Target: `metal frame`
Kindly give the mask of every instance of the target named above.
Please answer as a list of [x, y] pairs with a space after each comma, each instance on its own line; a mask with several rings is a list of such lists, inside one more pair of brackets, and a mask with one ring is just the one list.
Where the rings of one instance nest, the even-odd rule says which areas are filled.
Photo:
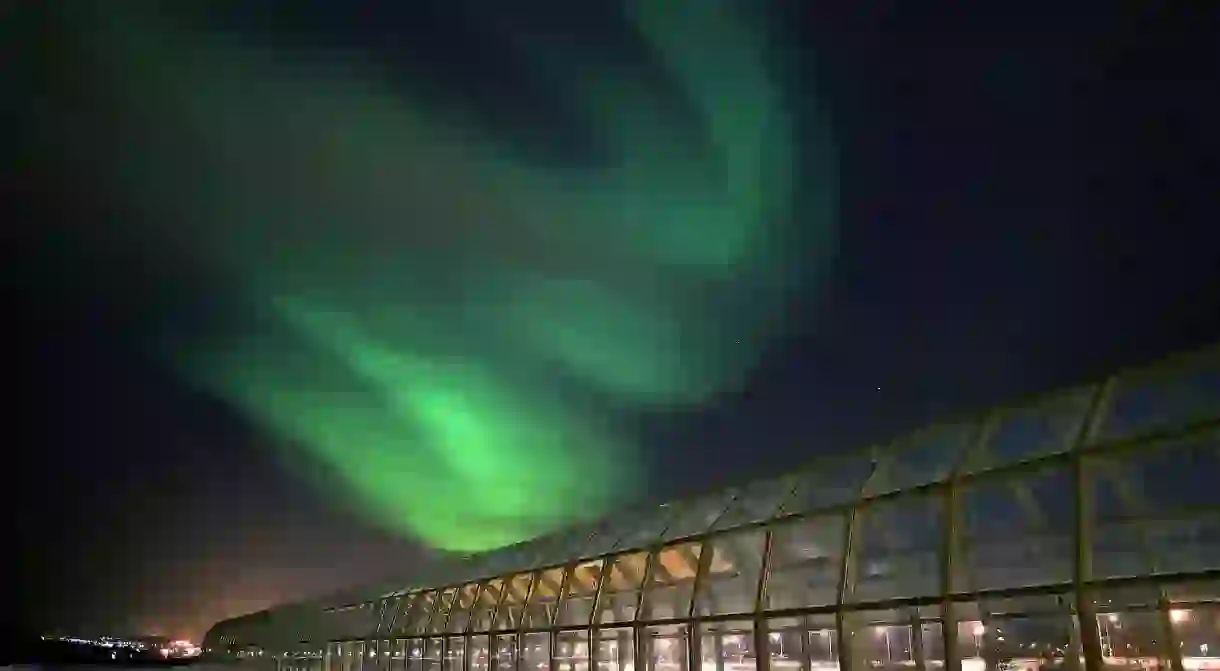
[[[807, 648], [808, 614], [834, 613], [839, 664], [842, 669], [864, 668], [853, 657], [851, 612], [908, 607], [912, 635], [923, 648], [921, 622], [939, 619], [946, 669], [960, 671], [957, 611], [961, 605], [990, 598], [1045, 594], [1074, 594], [1072, 611], [1086, 671], [1103, 671], [1094, 594], [1111, 588], [1140, 584], [1159, 586], [1161, 596], [1156, 609], [1171, 644], [1166, 653], [1172, 671], [1183, 669], [1163, 585], [1201, 579], [1220, 579], [1220, 565], [1190, 573], [1095, 579], [1092, 572], [1092, 503], [1090, 459], [1093, 455], [1166, 448], [1165, 443], [1198, 437], [1220, 438], [1220, 418], [1211, 417], [1103, 443], [1097, 440], [1119, 383], [1126, 380], [1115, 375], [1092, 387], [1092, 397], [1067, 450], [1035, 456], [1024, 461], [967, 471], [968, 461], [984, 449], [1005, 410], [989, 413], [975, 423], [979, 430], [939, 480], [897, 491], [868, 496], [869, 487], [896, 454], [890, 449], [879, 454], [854, 501], [670, 539], [650, 547], [619, 547], [598, 556], [570, 556], [557, 564], [521, 568], [472, 581], [468, 576], [457, 582], [404, 593], [396, 611], [403, 609], [421, 592], [435, 592], [432, 610], [424, 617], [423, 634], [406, 633], [390, 640], [406, 639], [404, 656], [413, 640], [442, 636], [446, 647], [453, 636], [465, 637], [467, 671], [471, 662], [471, 636], [487, 636], [489, 667], [494, 666], [498, 635], [514, 634], [517, 642], [516, 667], [521, 671], [523, 636], [533, 633], [550, 633], [550, 671], [555, 671], [557, 643], [562, 632], [581, 631], [587, 637], [591, 667], [598, 668], [599, 629], [629, 627], [632, 631], [636, 669], [647, 668], [647, 628], [665, 625], [685, 625], [689, 663], [699, 662], [699, 640], [703, 623], [751, 619], [758, 671], [769, 671], [768, 622], [773, 618], [801, 616], [806, 625], [802, 631], [802, 649]], [[978, 481], [1008, 478], [1049, 468], [1068, 470], [1074, 511], [1071, 539], [1074, 550], [1070, 580], [1011, 588], [963, 591], [955, 583], [965, 551], [960, 518], [962, 489]], [[877, 505], [920, 496], [938, 498], [943, 504], [938, 570], [939, 592], [915, 596], [896, 596], [863, 603], [849, 597], [856, 582], [861, 532], [857, 521]], [[768, 610], [766, 596], [773, 565], [774, 527], [792, 520], [825, 517], [838, 514], [844, 520], [836, 603], [829, 606]], [[696, 606], [714, 558], [711, 541], [749, 529], [763, 529], [764, 540], [753, 612], [701, 614]], [[684, 616], [655, 620], [644, 617], [659, 556], [668, 549], [691, 543], [699, 544], [700, 552]], [[601, 625], [601, 607], [617, 557], [648, 551], [632, 621]], [[572, 572], [587, 562], [601, 560], [601, 569], [592, 598], [591, 622], [577, 626], [557, 625]], [[463, 634], [430, 634], [429, 622], [438, 615], [446, 589], [456, 590], [445, 620], [460, 600], [463, 586], [478, 583], [468, 624]], [[524, 616], [543, 572], [563, 569], [554, 617], [547, 627], [526, 627]], [[531, 575], [517, 628], [501, 630], [494, 627], [515, 578], [523, 574]], [[499, 578], [502, 586], [490, 616], [488, 630], [476, 629], [475, 610], [489, 581]], [[379, 638], [388, 597], [371, 636], [326, 641], [327, 658], [332, 644]], [[939, 618], [920, 617], [915, 610], [922, 606], [939, 606]], [[738, 497], [731, 495], [710, 530], [731, 509]], [[670, 514], [669, 522], [684, 519], [679, 510]], [[1220, 348], [1203, 354], [1216, 358]], [[620, 539], [631, 535], [619, 528]], [[400, 619], [395, 611], [390, 628]], [[325, 671], [334, 671], [328, 659]]]

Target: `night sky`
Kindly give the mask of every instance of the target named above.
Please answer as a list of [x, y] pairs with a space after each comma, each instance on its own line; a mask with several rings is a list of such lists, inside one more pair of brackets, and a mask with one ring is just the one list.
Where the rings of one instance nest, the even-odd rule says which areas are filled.
[[[696, 345], [714, 351], [765, 330], [733, 375], [706, 382], [695, 400], [608, 403], [588, 384], [589, 408], [614, 407], [615, 435], [631, 437], [618, 455], [645, 484], [607, 494], [612, 504], [680, 496], [715, 483], [783, 470], [812, 456], [857, 448], [945, 414], [966, 412], [1220, 340], [1219, 92], [1215, 84], [1215, 19], [1158, 2], [1124, 14], [1117, 2], [1093, 11], [1080, 2], [1045, 14], [1033, 3], [815, 2], [755, 13], [753, 28], [767, 36], [769, 62], [781, 71], [794, 181], [782, 227], [798, 289], [767, 293], [759, 266], [741, 267], [724, 286], [779, 306], [773, 315], [742, 299], [711, 302]], [[189, 142], [168, 152], [154, 140], [180, 137], [182, 120], [154, 105], [138, 63], [100, 77], [88, 20], [53, 3], [3, 3], [5, 113], [17, 139], [4, 186], [6, 325], [10, 400], [3, 543], [8, 561], [1, 616], [27, 628], [199, 637], [216, 620], [391, 575], [407, 575], [438, 546], [394, 531], [336, 493], [331, 467], [281, 446], [287, 439], [241, 405], [174, 364], [194, 347], [242, 348], [267, 310], [197, 247], [211, 234], [198, 219], [120, 192], [113, 177], [138, 163], [149, 186], [188, 183], [200, 158]], [[173, 23], [267, 54], [308, 54], [318, 69], [358, 55], [393, 96], [423, 95], [441, 110], [462, 110], [552, 174], [580, 171], [600, 155], [561, 88], [580, 68], [553, 67], [559, 82], [531, 76], [533, 64], [588, 49], [642, 77], [654, 70], [617, 3], [492, 2], [269, 2], [163, 3]], [[476, 186], [457, 180], [414, 219], [408, 236], [387, 225], [362, 228], [363, 243], [391, 260], [425, 244], [464, 246], [463, 199], [482, 205]], [[274, 243], [310, 245], [327, 232], [298, 222], [282, 205], [296, 198], [290, 183], [262, 213], [281, 216], [262, 233]], [[254, 141], [243, 148], [251, 173], [296, 160]], [[350, 204], [310, 194], [348, 226]], [[429, 188], [395, 183], [393, 198], [425, 198]], [[545, 458], [521, 468], [572, 480]], [[598, 460], [571, 446], [573, 472]], [[530, 243], [542, 259], [557, 244], [545, 235]], [[566, 388], [572, 381], [542, 377], [541, 387]], [[493, 348], [497, 338], [480, 333], [479, 348]], [[216, 109], [254, 104], [236, 96]], [[444, 281], [468, 275], [447, 267]], [[292, 84], [308, 96], [310, 80]]]

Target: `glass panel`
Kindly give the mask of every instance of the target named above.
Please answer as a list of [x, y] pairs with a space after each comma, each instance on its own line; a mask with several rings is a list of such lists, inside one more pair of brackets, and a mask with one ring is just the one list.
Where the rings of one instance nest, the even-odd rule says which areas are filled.
[[368, 659], [364, 664], [363, 669], [366, 671], [376, 671], [382, 668], [380, 664], [382, 659], [381, 652], [381, 645], [379, 640], [374, 640], [367, 643], [368, 655]]
[[557, 623], [561, 626], [587, 625], [591, 623], [596, 592], [602, 572], [603, 559], [583, 563], [572, 568], [568, 580], [566, 593], [560, 607], [560, 612]]
[[865, 485], [873, 470], [872, 454], [862, 453], [842, 458], [829, 458], [819, 461], [817, 466], [797, 475], [793, 496], [782, 505], [782, 515], [807, 513], [858, 501]]
[[662, 536], [665, 541], [675, 540], [701, 534], [709, 530], [723, 513], [733, 498], [733, 492], [720, 491], [697, 499], [675, 504], [675, 510], [668, 526]]
[[778, 516], [782, 504], [791, 498], [796, 482], [790, 477], [755, 482], [740, 490], [736, 498], [731, 502], [723, 515], [717, 520], [711, 529], [718, 530], [764, 521]]
[[675, 512], [675, 507], [669, 503], [637, 511], [636, 518], [636, 525], [631, 529], [626, 531], [617, 546], [623, 549], [641, 549], [653, 545], [666, 530]]
[[423, 634], [427, 632], [427, 627], [437, 599], [437, 592], [426, 592], [420, 594], [413, 605], [410, 621], [408, 625], [408, 633], [415, 634]]
[[491, 654], [491, 650], [489, 644], [489, 637], [485, 634], [471, 636], [468, 645], [468, 652], [470, 671], [488, 671]]
[[842, 564], [842, 545], [844, 537], [844, 515], [833, 515], [777, 523], [773, 528], [771, 570], [765, 596], [765, 609], [773, 610], [836, 604]]
[[958, 604], [954, 607], [958, 618], [955, 640], [964, 671], [982, 671], [986, 669], [1007, 667], [1025, 671], [1041, 669], [1061, 669], [1065, 671], [1081, 671], [1083, 666], [1078, 631], [1072, 611], [1073, 594], [1062, 594]]
[[406, 639], [395, 639], [392, 644], [391, 651], [391, 671], [406, 671]]
[[479, 591], [473, 611], [470, 626], [470, 631], [487, 631], [491, 629], [501, 595], [503, 581], [498, 578], [484, 583]]
[[[893, 610], [852, 612], [845, 615], [845, 625], [850, 631], [849, 639], [852, 650], [852, 669], [902, 669], [916, 666], [917, 655], [927, 652], [919, 647], [923, 642], [922, 634], [923, 628], [918, 628], [921, 638], [916, 638], [914, 621], [918, 614], [907, 611]], [[964, 664], [962, 669], [970, 671], [969, 666]], [[926, 653], [922, 658], [927, 666]]]
[[754, 646], [752, 623], [748, 621], [731, 621], [707, 624], [700, 626], [700, 671], [753, 671], [757, 666], [757, 658]]
[[979, 434], [977, 422], [945, 425], [922, 430], [880, 453], [876, 475], [869, 480], [864, 493], [869, 497], [945, 480], [961, 462], [971, 442]]
[[426, 640], [423, 659], [423, 671], [442, 671], [442, 667], [443, 659], [442, 655], [443, 649], [443, 639], [438, 637], [434, 637]]
[[537, 577], [525, 613], [524, 628], [542, 628], [551, 626], [561, 592], [564, 573], [564, 568], [554, 568], [541, 572]]
[[1093, 577], [1117, 577], [1152, 573], [1201, 571], [1220, 567], [1220, 508], [1212, 492], [1212, 474], [1220, 471], [1220, 441], [1214, 434], [1200, 438], [1088, 458], [1085, 463], [1092, 484], [1094, 527], [1093, 534]]
[[1172, 367], [1134, 373], [1123, 376], [1116, 384], [1104, 423], [1098, 437], [1101, 442], [1135, 437], [1152, 431], [1179, 427], [1220, 417], [1220, 348], [1212, 348]]
[[598, 671], [634, 671], [634, 654], [633, 633], [631, 628], [595, 629], [594, 634], [597, 638], [597, 661]]
[[465, 665], [465, 656], [466, 652], [465, 647], [466, 642], [464, 637], [447, 637], [446, 642], [444, 671], [464, 671]]
[[707, 572], [701, 581], [700, 592], [696, 601], [696, 613], [700, 615], [716, 615], [754, 612], [761, 573], [765, 539], [765, 534], [761, 527], [712, 537], [704, 544], [705, 551], [712, 553], [707, 563]]
[[[589, 539], [582, 551], [577, 557], [594, 557], [610, 553], [620, 545], [619, 541], [632, 532], [636, 525], [635, 517], [636, 511], [629, 511], [612, 518], [607, 519], [598, 524], [595, 532]], [[576, 558], [571, 556], [566, 559]]]
[[1074, 556], [1074, 484], [1068, 466], [1064, 464], [1033, 472], [983, 478], [964, 485], [958, 497], [961, 523], [961, 544], [964, 561], [954, 576], [953, 591], [958, 592], [1008, 588], [1069, 582], [1072, 578], [1072, 564]]
[[587, 630], [562, 632], [557, 635], [555, 655], [556, 671], [589, 671], [590, 658], [589, 653], [589, 640]]
[[533, 573], [523, 573], [515, 576], [509, 580], [505, 589], [505, 593], [496, 614], [494, 629], [499, 630], [520, 628], [524, 607], [533, 577]]
[[853, 602], [877, 600], [896, 597], [912, 597], [939, 594], [940, 588], [938, 556], [943, 537], [943, 507], [939, 498], [922, 493], [879, 501], [862, 507], [857, 516], [859, 538], [853, 563], [854, 570], [849, 571], [849, 592], [847, 600]]
[[657, 620], [689, 616], [694, 578], [698, 567], [701, 545], [695, 541], [665, 548], [658, 552], [653, 561], [651, 577], [646, 587], [642, 616], [643, 620]]
[[838, 645], [833, 615], [812, 615], [804, 617], [775, 618], [768, 622], [768, 645], [771, 671], [838, 671]]
[[364, 658], [366, 654], [366, 645], [364, 641], [357, 641], [353, 643], [352, 654], [350, 658], [353, 670], [360, 670], [364, 668]]
[[648, 627], [643, 632], [644, 639], [643, 646], [646, 666], [645, 671], [689, 671], [688, 656], [688, 630], [686, 625], [666, 625]]
[[397, 596], [392, 599], [387, 611], [383, 616], [382, 626], [380, 631], [386, 633], [394, 632], [399, 623], [399, 618], [403, 605], [404, 597]]
[[591, 540], [594, 528], [587, 525], [580, 525], [574, 528], [560, 531], [554, 537], [552, 541], [548, 543], [541, 554], [539, 566], [561, 565], [582, 556], [585, 548]]
[[1170, 609], [1168, 617], [1182, 656], [1183, 667], [1190, 671], [1202, 669], [1212, 670], [1220, 666], [1217, 659], [1220, 654], [1220, 611], [1213, 605], [1186, 607]]
[[522, 671], [544, 671], [549, 669], [551, 652], [550, 650], [551, 642], [549, 633], [530, 633], [524, 635], [520, 653]]
[[516, 671], [517, 661], [517, 636], [512, 634], [506, 635], [501, 634], [494, 637], [495, 639], [495, 667], [496, 671]]
[[431, 618], [428, 627], [429, 633], [442, 633], [446, 630], [448, 617], [452, 606], [456, 598], [457, 588], [450, 588], [441, 592], [437, 605]]
[[640, 597], [640, 592], [646, 568], [648, 554], [644, 552], [634, 552], [612, 558], [610, 572], [601, 597], [598, 618], [599, 623], [616, 623], [632, 621], [635, 617]]
[[479, 587], [478, 583], [472, 583], [462, 587], [457, 596], [457, 600], [451, 611], [446, 629], [451, 633], [464, 633], [470, 620], [471, 610], [474, 603]]
[[1079, 434], [1097, 388], [1085, 387], [1046, 397], [1029, 406], [1003, 411], [989, 431], [985, 441], [968, 457], [964, 472], [974, 472], [1029, 460], [1043, 456], [1070, 451]]
[[412, 639], [407, 642], [408, 650], [408, 671], [423, 671], [424, 662], [425, 646], [423, 639]]

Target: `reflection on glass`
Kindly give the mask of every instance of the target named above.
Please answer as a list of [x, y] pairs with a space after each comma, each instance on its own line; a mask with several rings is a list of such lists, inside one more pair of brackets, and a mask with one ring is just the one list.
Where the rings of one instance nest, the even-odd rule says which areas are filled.
[[406, 639], [397, 639], [393, 641], [391, 649], [391, 671], [406, 671]]
[[408, 671], [423, 671], [424, 643], [423, 639], [413, 639], [408, 642]]
[[515, 576], [506, 583], [505, 592], [496, 613], [494, 629], [498, 630], [511, 629], [517, 629], [521, 623], [526, 599], [529, 592], [533, 577], [532, 573], [523, 573]]
[[644, 648], [646, 671], [689, 671], [688, 656], [688, 629], [686, 625], [664, 625], [648, 627], [644, 631]]
[[589, 671], [589, 646], [588, 631], [581, 630], [561, 632], [557, 636], [555, 650], [555, 661], [557, 671]]
[[698, 568], [701, 547], [701, 543], [693, 542], [664, 548], [656, 556], [653, 563], [651, 578], [648, 583], [644, 597], [643, 615], [644, 619], [655, 620], [684, 617], [689, 616], [695, 575]]
[[510, 635], [499, 635], [495, 636], [495, 663], [494, 668], [498, 671], [516, 671], [517, 651], [517, 642], [516, 635], [508, 634]]
[[491, 630], [501, 594], [503, 582], [501, 579], [493, 579], [484, 584], [478, 592], [475, 605], [472, 611], [471, 621], [469, 627], [472, 632], [485, 632]]
[[491, 653], [488, 636], [484, 634], [470, 636], [467, 645], [467, 654], [470, 671], [488, 671], [491, 657]]
[[424, 650], [423, 665], [423, 671], [442, 671], [443, 657], [442, 658], [443, 644], [443, 639], [439, 638], [429, 638], [426, 642]]
[[753, 628], [751, 622], [720, 622], [701, 626], [700, 645], [701, 656], [700, 665], [701, 671], [753, 671], [756, 667], [756, 653], [754, 649]]
[[530, 633], [523, 636], [520, 653], [523, 671], [544, 671], [549, 668], [550, 660], [550, 633]]
[[696, 602], [696, 614], [707, 615], [750, 613], [754, 611], [761, 573], [765, 536], [763, 529], [753, 529], [714, 537], [706, 543], [704, 551], [712, 553]]
[[614, 629], [599, 629], [594, 633], [597, 637], [597, 653], [598, 671], [634, 671], [634, 654], [633, 631], [629, 628], [618, 628]]
[[602, 559], [583, 563], [573, 567], [568, 578], [567, 590], [560, 608], [560, 612], [557, 623], [562, 626], [587, 625], [591, 622], [594, 597], [602, 574]]
[[465, 656], [466, 652], [465, 645], [466, 642], [464, 637], [448, 637], [444, 654], [444, 667], [445, 671], [463, 671], [465, 663]]
[[541, 628], [551, 626], [557, 605], [564, 575], [564, 568], [553, 568], [542, 572], [537, 575], [525, 612], [525, 618], [524, 627], [529, 628]]
[[632, 621], [635, 617], [647, 563], [647, 553], [635, 552], [613, 558], [610, 570], [600, 601], [600, 610], [597, 621], [602, 624], [628, 622]]
[[814, 517], [777, 524], [773, 529], [771, 568], [765, 598], [766, 608], [773, 610], [835, 604], [837, 599], [841, 568], [844, 515]]

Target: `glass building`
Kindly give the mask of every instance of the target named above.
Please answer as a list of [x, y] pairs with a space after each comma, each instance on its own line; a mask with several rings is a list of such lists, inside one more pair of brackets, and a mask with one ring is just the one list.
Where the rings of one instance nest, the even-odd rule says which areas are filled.
[[1220, 376], [1220, 346], [913, 433], [888, 444], [845, 456], [821, 458], [800, 471], [675, 503], [627, 510], [599, 522], [462, 560], [438, 563], [404, 584], [363, 589], [334, 599], [294, 604], [218, 623], [206, 636], [206, 655], [284, 671], [730, 671], [997, 670], [1147, 668], [1180, 671], [1220, 668], [1220, 492]]

